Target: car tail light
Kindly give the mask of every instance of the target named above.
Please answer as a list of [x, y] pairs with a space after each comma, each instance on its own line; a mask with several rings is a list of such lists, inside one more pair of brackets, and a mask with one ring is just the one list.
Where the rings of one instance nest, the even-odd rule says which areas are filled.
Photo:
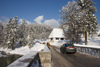
[[66, 49], [72, 48], [76, 49], [76, 47], [66, 47]]
[[66, 47], [66, 49], [69, 49], [69, 47]]

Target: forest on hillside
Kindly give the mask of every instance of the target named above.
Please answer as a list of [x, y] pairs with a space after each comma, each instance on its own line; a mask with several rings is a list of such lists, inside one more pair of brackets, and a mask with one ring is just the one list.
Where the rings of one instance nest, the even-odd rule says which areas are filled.
[[14, 45], [15, 47], [19, 42], [20, 44], [20, 46], [25, 46], [27, 43], [28, 41], [28, 45], [31, 46], [34, 41], [32, 40], [39, 39], [47, 39], [49, 35], [53, 28], [54, 27], [45, 24], [41, 24], [35, 23], [27, 24], [27, 23], [23, 18], [23, 20], [20, 25], [18, 22], [18, 19], [16, 15], [14, 18], [15, 19], [10, 18], [8, 23], [2, 22], [0, 22], [0, 46], [6, 47], [9, 48], [14, 49]]

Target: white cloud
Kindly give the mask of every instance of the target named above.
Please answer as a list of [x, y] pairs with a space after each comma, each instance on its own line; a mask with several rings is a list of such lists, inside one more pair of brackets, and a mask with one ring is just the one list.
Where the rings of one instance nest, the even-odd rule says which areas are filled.
[[54, 27], [59, 27], [60, 25], [58, 21], [54, 19], [49, 19], [51, 20], [45, 20], [44, 23], [48, 25], [50, 25]]
[[[24, 20], [28, 23], [26, 24], [31, 24], [31, 22], [27, 20]], [[23, 19], [19, 19], [19, 23], [20, 21], [22, 24]]]
[[26, 19], [27, 24], [31, 24], [31, 22], [27, 20]]
[[19, 19], [19, 23], [20, 21], [22, 24], [23, 19]]
[[37, 23], [41, 23], [41, 22], [43, 19], [43, 15], [41, 16], [39, 16], [34, 19], [35, 22]]
[[4, 16], [2, 16], [0, 17], [1, 21], [6, 22], [10, 21], [8, 20], [10, 19]]

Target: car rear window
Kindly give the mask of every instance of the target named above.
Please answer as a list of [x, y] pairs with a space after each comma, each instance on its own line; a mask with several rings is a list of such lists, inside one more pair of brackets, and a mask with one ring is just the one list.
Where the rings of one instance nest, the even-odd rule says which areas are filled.
[[71, 46], [69, 47], [74, 47], [74, 45], [72, 44], [65, 44], [65, 47]]

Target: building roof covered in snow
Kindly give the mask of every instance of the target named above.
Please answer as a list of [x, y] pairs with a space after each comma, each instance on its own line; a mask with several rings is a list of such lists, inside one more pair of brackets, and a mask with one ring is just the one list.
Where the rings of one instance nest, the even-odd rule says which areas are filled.
[[54, 28], [49, 36], [49, 38], [60, 37], [61, 38], [65, 38], [65, 36], [63, 30], [59, 28]]

